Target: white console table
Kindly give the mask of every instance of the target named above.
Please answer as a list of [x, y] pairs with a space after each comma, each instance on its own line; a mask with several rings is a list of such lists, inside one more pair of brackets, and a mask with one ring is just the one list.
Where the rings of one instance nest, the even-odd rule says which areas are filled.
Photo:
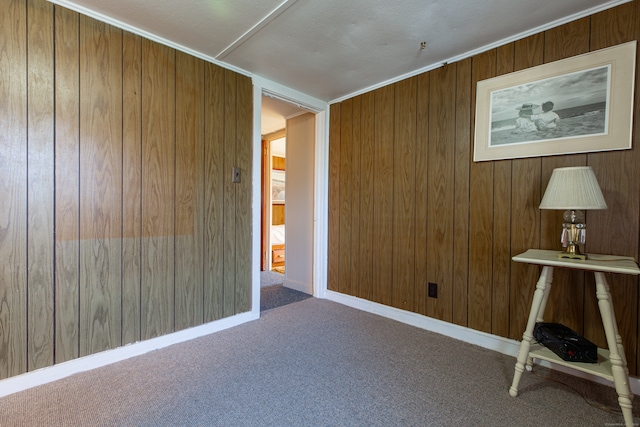
[[[532, 249], [514, 257], [512, 261], [541, 265], [542, 270], [535, 289], [530, 312], [517, 358], [512, 386], [509, 391], [511, 396], [516, 397], [518, 393], [518, 385], [525, 368], [531, 371], [534, 358], [547, 361], [601, 377], [613, 382], [619, 397], [618, 401], [622, 410], [626, 426], [633, 426], [632, 405], [633, 396], [629, 384], [627, 363], [621, 337], [618, 332], [609, 286], [604, 275], [605, 272], [635, 275], [640, 275], [640, 270], [634, 259], [630, 257], [589, 254], [587, 260], [566, 259], [558, 258], [558, 251]], [[554, 353], [534, 340], [533, 333], [536, 322], [543, 322], [544, 313], [550, 290], [555, 267], [576, 269], [594, 272], [595, 278], [597, 299], [607, 341], [608, 349], [598, 349], [598, 364], [565, 361]]]

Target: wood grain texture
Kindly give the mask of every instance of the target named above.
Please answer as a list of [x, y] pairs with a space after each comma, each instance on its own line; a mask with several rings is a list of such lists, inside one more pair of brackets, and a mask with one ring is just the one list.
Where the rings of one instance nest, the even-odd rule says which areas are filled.
[[339, 229], [340, 240], [339, 241], [339, 292], [351, 295], [353, 294], [353, 280], [357, 279], [352, 277], [351, 263], [352, 249], [352, 234], [353, 216], [352, 203], [353, 161], [352, 157], [353, 153], [353, 100], [348, 100], [343, 103], [341, 110], [340, 163], [340, 174]]
[[456, 90], [454, 172], [453, 254], [452, 313], [452, 322], [461, 325], [466, 325], [468, 316], [468, 302], [466, 297], [468, 286], [469, 240], [469, 176], [472, 141], [472, 125], [471, 121], [472, 99], [472, 62], [470, 58], [457, 63]]
[[[553, 288], [553, 297], [547, 302], [546, 315], [555, 321], [563, 324], [580, 333], [583, 331], [584, 307], [584, 292], [594, 292], [592, 287], [585, 288], [585, 273], [567, 269], [556, 269], [554, 273], [554, 282], [567, 285], [561, 285]], [[544, 50], [544, 62], [548, 63], [588, 52], [589, 48], [589, 41], [590, 19], [584, 18], [550, 30], [546, 31]], [[540, 247], [547, 249], [561, 249], [560, 234], [563, 211], [547, 210], [540, 210], [541, 220]], [[586, 165], [587, 158], [586, 154], [545, 157], [541, 159], [541, 196], [543, 195], [552, 172], [554, 168]]]
[[427, 261], [429, 240], [428, 239], [428, 196], [429, 192], [428, 171], [429, 123], [430, 73], [424, 73], [417, 76], [416, 121], [416, 167], [415, 200], [416, 205], [415, 212], [416, 219], [415, 252], [415, 292], [414, 311], [423, 315], [427, 315], [427, 273], [428, 265]]
[[27, 130], [28, 146], [28, 216], [27, 220], [28, 270], [28, 349], [28, 370], [38, 369], [52, 364], [54, 359], [54, 219], [54, 124], [53, 120], [54, 102], [54, 85], [53, 8], [51, 4], [36, 0], [28, 2], [27, 17], [28, 81], [28, 126]]
[[352, 196], [351, 201], [351, 224], [350, 228], [351, 232], [350, 239], [351, 248], [350, 253], [350, 262], [348, 266], [352, 280], [346, 283], [350, 283], [349, 290], [349, 295], [358, 295], [361, 279], [358, 274], [358, 270], [360, 261], [360, 213], [361, 211], [359, 194], [361, 193], [361, 175], [362, 171], [361, 166], [362, 139], [361, 134], [361, 106], [362, 100], [360, 96], [353, 97], [353, 105], [351, 119], [352, 126], [351, 141], [351, 192]]
[[415, 187], [416, 173], [416, 102], [417, 78], [413, 77], [402, 81], [396, 84], [395, 97], [394, 138], [395, 142], [393, 159], [394, 163], [393, 199], [394, 219], [393, 244], [392, 246], [394, 279], [392, 298], [392, 306], [410, 311], [414, 310], [415, 253], [416, 203]]
[[147, 40], [142, 41], [142, 67], [143, 73], [142, 96], [142, 160], [144, 166], [142, 170], [142, 230], [143, 234], [141, 271], [142, 275], [141, 298], [142, 313], [141, 338], [146, 339], [166, 334], [174, 330], [174, 303], [175, 241], [174, 237], [175, 221], [175, 51], [169, 48]]
[[[608, 206], [607, 210], [587, 212], [587, 240], [586, 249], [593, 252], [632, 256], [638, 259], [638, 248], [640, 200], [640, 152], [637, 145], [638, 140], [634, 138], [633, 149], [624, 151], [592, 153], [587, 155], [587, 164], [593, 168]], [[619, 332], [623, 339], [623, 343], [631, 372], [637, 371], [638, 355], [638, 304], [631, 304], [639, 300], [638, 277], [620, 277], [616, 276], [610, 278], [611, 291]], [[612, 46], [640, 38], [640, 5], [635, 1], [623, 5], [618, 8], [594, 15], [592, 19], [590, 47], [591, 51]], [[593, 338], [594, 343], [602, 346], [606, 342], [602, 328], [596, 316], [585, 316], [585, 334]], [[594, 292], [585, 292], [585, 310], [593, 312], [596, 302]], [[638, 135], [638, 74], [636, 73], [635, 98], [635, 119], [634, 136]], [[587, 285], [593, 289], [590, 278]], [[588, 226], [596, 223], [595, 227]]]
[[374, 90], [375, 98], [375, 126], [374, 149], [374, 168], [375, 172], [374, 191], [374, 202], [376, 206], [374, 213], [374, 228], [376, 232], [373, 243], [374, 250], [373, 291], [373, 301], [388, 305], [392, 304], [393, 268], [393, 258], [389, 248], [393, 240], [393, 189], [394, 173], [393, 169], [394, 123], [394, 110], [395, 86], [391, 85]]
[[204, 61], [177, 51], [176, 57], [176, 194], [175, 283], [175, 326], [177, 330], [201, 324], [203, 311], [202, 298], [203, 268], [203, 245], [202, 234], [204, 211], [203, 201], [204, 193], [200, 184], [204, 174], [203, 142], [204, 114]]
[[216, 65], [206, 63], [205, 69], [205, 168], [206, 172], [205, 189], [205, 260], [204, 283], [204, 323], [222, 318], [223, 302], [223, 264], [224, 212], [223, 208], [224, 182], [224, 97], [218, 95], [224, 93], [224, 70]]
[[442, 320], [451, 321], [452, 315], [453, 242], [455, 145], [455, 91], [448, 89], [456, 86], [456, 64], [439, 68], [431, 77], [429, 112], [428, 183], [429, 192], [427, 200], [428, 208], [427, 240], [429, 243], [427, 251], [427, 281], [438, 285], [438, 298], [428, 298], [427, 303], [427, 315]]
[[80, 295], [80, 356], [116, 347], [121, 344], [121, 289], [122, 177], [122, 31], [81, 15], [80, 22], [80, 166]]
[[328, 199], [328, 224], [327, 285], [328, 290], [339, 291], [340, 237], [340, 176], [341, 130], [341, 116], [342, 104], [333, 104], [330, 106], [329, 117], [330, 126], [329, 135], [329, 175], [328, 190], [329, 194]]
[[285, 224], [286, 220], [285, 219], [285, 205], [283, 204], [273, 204], [272, 207], [272, 225], [278, 225]]
[[[485, 314], [491, 311], [491, 302], [493, 279], [492, 263], [493, 255], [493, 196], [493, 164], [489, 162], [473, 162], [470, 167], [470, 174], [469, 229], [469, 244], [470, 248], [469, 265], [469, 289], [467, 297], [468, 305], [468, 327], [489, 333], [491, 329], [491, 319]], [[472, 83], [475, 88], [477, 82], [495, 76], [496, 51], [492, 50], [473, 57], [472, 70]], [[475, 105], [475, 92], [472, 104]]]
[[128, 33], [123, 33], [123, 161], [122, 246], [122, 344], [132, 343], [141, 340], [141, 267], [142, 245], [142, 59], [142, 37]]
[[223, 249], [224, 264], [223, 269], [223, 308], [222, 313], [223, 317], [235, 314], [235, 297], [236, 267], [235, 263], [236, 251], [236, 184], [232, 182], [232, 171], [236, 164], [236, 148], [235, 144], [236, 138], [236, 118], [237, 114], [236, 107], [236, 74], [228, 70], [224, 70], [224, 92], [225, 103], [224, 108], [223, 179], [223, 222], [224, 226]]
[[[399, 112], [410, 108], [414, 101], [397, 94], [407, 81], [399, 82], [333, 105], [330, 131], [331, 139], [351, 147], [331, 151], [329, 200], [330, 245], [354, 235], [352, 228], [345, 238], [341, 233], [346, 230], [341, 222], [361, 218], [358, 236], [360, 243], [357, 255], [349, 254], [351, 265], [355, 262], [358, 275], [369, 268], [366, 252], [372, 251], [372, 291], [366, 299], [397, 307], [398, 284], [406, 278], [399, 263], [389, 264], [389, 240], [393, 240], [392, 250], [399, 254], [398, 244], [407, 240], [395, 235], [404, 230], [396, 221], [407, 192], [415, 194], [415, 248], [406, 255], [415, 259], [412, 301], [406, 301], [416, 312], [508, 338], [521, 339], [539, 272], [538, 267], [512, 262], [511, 257], [531, 248], [557, 248], [562, 212], [541, 211], [538, 207], [552, 170], [557, 167], [586, 164], [594, 167], [609, 206], [609, 210], [588, 212], [587, 223], [591, 225], [587, 234], [587, 252], [638, 256], [640, 228], [640, 158], [634, 142], [632, 150], [486, 162], [472, 162], [475, 101], [475, 88], [478, 81], [640, 38], [639, 2], [635, 1], [548, 30], [432, 71], [416, 76], [416, 121], [399, 119]], [[592, 276], [560, 269], [556, 273], [545, 320], [566, 323], [600, 345], [605, 345]], [[639, 298], [637, 278], [612, 276], [610, 280], [620, 332], [623, 338], [631, 372], [638, 372], [640, 331], [637, 326]], [[365, 202], [368, 192], [364, 169], [368, 135], [365, 124], [368, 120], [374, 123], [371, 138], [374, 142], [373, 235], [371, 242], [364, 243]], [[397, 126], [416, 127], [415, 185], [403, 185], [405, 162], [398, 158], [406, 141], [403, 129]], [[338, 188], [336, 183], [352, 182], [353, 163], [339, 158], [346, 153], [353, 155], [356, 143], [360, 151], [360, 182], [355, 186]], [[436, 300], [425, 295], [427, 281], [443, 281], [445, 291]], [[329, 251], [330, 288], [337, 280], [337, 264], [346, 261]], [[360, 202], [340, 211], [330, 201], [356, 197], [358, 190]], [[373, 112], [365, 108], [365, 94], [376, 98]], [[638, 114], [634, 114], [634, 141], [639, 128]], [[640, 111], [640, 97], [636, 96], [634, 112]], [[349, 284], [340, 283], [332, 289], [349, 289]], [[361, 102], [358, 119], [352, 106]], [[360, 123], [359, 139], [354, 126], [354, 119]], [[435, 258], [439, 249], [450, 255]], [[453, 69], [453, 79], [447, 76], [447, 68]], [[442, 303], [448, 311], [437, 314]]]
[[[509, 332], [509, 312], [511, 265], [511, 214], [512, 194], [513, 190], [511, 181], [513, 162], [509, 159], [494, 162], [494, 190], [493, 208], [494, 212], [493, 249], [493, 282], [491, 300], [491, 333], [505, 337]], [[496, 75], [501, 75], [514, 71], [514, 44], [510, 43], [496, 49]]]
[[359, 243], [358, 252], [359, 256], [357, 277], [359, 281], [357, 296], [361, 298], [371, 299], [373, 287], [373, 240], [376, 232], [373, 221], [375, 208], [374, 199], [374, 182], [375, 176], [374, 163], [374, 117], [375, 101], [372, 91], [361, 96], [360, 109], [361, 134], [360, 161], [360, 191], [358, 195], [359, 199]]
[[272, 159], [272, 169], [277, 170], [286, 170], [286, 158], [277, 156], [273, 156]]
[[[511, 221], [511, 252], [513, 256], [523, 252], [530, 248], [538, 247], [540, 243], [540, 211], [538, 207], [541, 199], [540, 177], [541, 163], [540, 158], [512, 159], [512, 196], [511, 217], [518, 220]], [[510, 338], [520, 339], [526, 326], [527, 316], [522, 313], [528, 313], [536, 283], [539, 275], [538, 269], [530, 265], [518, 263], [512, 263], [511, 270], [511, 288], [509, 292], [510, 302]], [[544, 34], [538, 34], [515, 42], [514, 59], [514, 70], [516, 71], [542, 64], [543, 58]]]
[[271, 157], [270, 142], [262, 136], [261, 145], [261, 219], [260, 235], [261, 239], [261, 248], [260, 271], [264, 271], [269, 268], [268, 264], [269, 260], [268, 256], [269, 252], [269, 234], [270, 224], [273, 224], [270, 214], [271, 208], [269, 197], [270, 191], [270, 175], [271, 177], [270, 161]]
[[236, 119], [236, 165], [241, 168], [242, 182], [237, 184], [236, 197], [236, 262], [235, 313], [241, 313], [251, 310], [252, 285], [251, 281], [252, 273], [252, 201], [253, 177], [252, 173], [253, 151], [253, 87], [251, 78], [238, 75], [237, 79], [236, 106], [237, 110]]
[[0, 306], [4, 308], [0, 309], [0, 378], [5, 378], [26, 372], [27, 368], [27, 210], [27, 14], [26, 2], [22, 1], [0, 0], [0, 55], [3, 59], [0, 63], [0, 99], [4, 100], [0, 105], [0, 165], [0, 192], [3, 196], [3, 203], [0, 203]]
[[79, 332], [78, 307], [80, 286], [79, 253], [80, 196], [79, 192], [80, 172], [79, 109], [79, 14], [57, 6], [55, 12], [55, 55], [56, 59], [55, 64], [55, 183], [56, 187], [55, 204], [55, 283], [55, 362], [59, 363], [79, 357]]
[[[224, 227], [222, 212], [222, 174], [222, 149], [225, 145], [243, 171], [243, 181], [236, 189], [233, 217], [237, 227], [228, 235], [236, 249], [227, 263], [234, 274], [232, 314], [251, 309], [251, 238], [252, 86], [250, 78], [232, 73], [232, 123], [224, 123], [225, 92], [220, 73], [222, 69], [182, 53], [180, 65], [175, 64], [176, 51], [42, 0], [0, 0], [0, 109], [0, 191], [3, 196], [0, 213], [0, 379], [205, 322], [205, 288], [208, 320], [222, 316], [222, 238]], [[232, 138], [212, 144], [204, 136], [219, 136], [226, 125]], [[205, 78], [205, 70], [217, 69], [215, 78]], [[208, 123], [205, 108], [217, 119]], [[174, 277], [186, 286], [175, 290]], [[176, 133], [184, 144], [176, 151]], [[211, 304], [212, 296], [220, 296], [218, 304]], [[184, 89], [177, 98], [175, 84]], [[173, 297], [184, 298], [176, 305]]]

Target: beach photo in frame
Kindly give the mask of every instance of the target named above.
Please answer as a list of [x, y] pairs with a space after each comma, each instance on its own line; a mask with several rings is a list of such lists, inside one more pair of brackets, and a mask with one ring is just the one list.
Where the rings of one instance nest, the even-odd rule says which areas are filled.
[[481, 81], [477, 83], [474, 154], [474, 162], [483, 161], [626, 149], [631, 149], [636, 46], [634, 41], [623, 44]]

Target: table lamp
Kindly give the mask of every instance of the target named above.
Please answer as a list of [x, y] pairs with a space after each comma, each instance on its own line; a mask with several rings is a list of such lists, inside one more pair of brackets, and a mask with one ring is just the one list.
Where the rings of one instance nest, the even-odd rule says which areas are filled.
[[605, 201], [592, 168], [588, 166], [568, 167], [554, 169], [539, 208], [544, 209], [565, 210], [563, 218], [561, 241], [564, 249], [557, 257], [562, 258], [579, 259], [586, 260], [586, 255], [581, 253], [579, 245], [585, 243], [586, 229], [584, 210], [598, 210], [608, 208]]

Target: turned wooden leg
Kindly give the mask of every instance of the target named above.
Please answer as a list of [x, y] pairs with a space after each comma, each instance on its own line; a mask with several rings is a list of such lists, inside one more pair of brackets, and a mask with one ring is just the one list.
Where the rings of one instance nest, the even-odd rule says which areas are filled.
[[633, 395], [631, 392], [628, 380], [628, 370], [621, 336], [619, 335], [613, 307], [611, 302], [610, 289], [603, 272], [595, 272], [596, 288], [596, 294], [609, 350], [609, 354], [612, 365], [612, 374], [615, 387], [619, 397], [618, 400], [622, 411], [626, 426], [629, 427], [633, 426], [632, 404]]
[[513, 381], [509, 391], [509, 393], [512, 397], [516, 397], [518, 393], [518, 385], [526, 366], [530, 367], [532, 362], [529, 353], [531, 345], [533, 341], [533, 331], [537, 321], [543, 321], [544, 310], [548, 299], [548, 295], [551, 285], [553, 273], [553, 267], [548, 266], [544, 266], [534, 292], [530, 313], [518, 354]]

